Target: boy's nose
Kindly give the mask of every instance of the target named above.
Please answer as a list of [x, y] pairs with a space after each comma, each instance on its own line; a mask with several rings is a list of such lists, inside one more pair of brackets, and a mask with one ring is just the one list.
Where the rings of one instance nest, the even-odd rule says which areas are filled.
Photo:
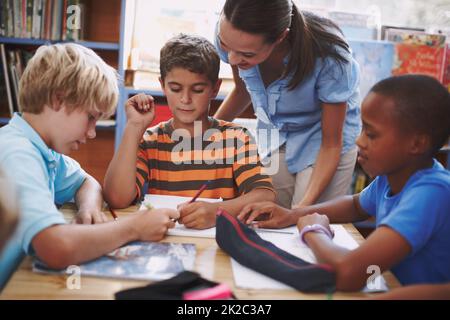
[[181, 100], [181, 103], [185, 104], [189, 104], [191, 102], [191, 98], [189, 93], [183, 93], [180, 100]]
[[95, 123], [94, 125], [90, 127], [87, 133], [87, 137], [90, 139], [94, 139], [96, 136], [96, 128]]
[[363, 135], [362, 133], [357, 137], [355, 142], [357, 146], [359, 149], [363, 149], [364, 148], [363, 139]]

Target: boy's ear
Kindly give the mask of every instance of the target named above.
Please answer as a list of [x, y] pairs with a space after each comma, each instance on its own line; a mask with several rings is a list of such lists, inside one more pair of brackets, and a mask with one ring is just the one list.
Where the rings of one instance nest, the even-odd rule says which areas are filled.
[[211, 98], [212, 99], [216, 98], [216, 97], [218, 94], [222, 83], [222, 79], [218, 79], [215, 84], [214, 84], [212, 93]]
[[415, 134], [415, 135], [411, 141], [410, 150], [411, 153], [415, 155], [420, 155], [425, 153], [429, 151], [431, 147], [431, 139], [429, 135], [423, 134]]
[[158, 77], [158, 79], [160, 83], [160, 85], [163, 91], [164, 91], [165, 87], [164, 82], [161, 77]]
[[63, 94], [60, 92], [58, 92], [54, 94], [51, 100], [52, 101], [51, 106], [52, 109], [57, 112], [63, 107]]

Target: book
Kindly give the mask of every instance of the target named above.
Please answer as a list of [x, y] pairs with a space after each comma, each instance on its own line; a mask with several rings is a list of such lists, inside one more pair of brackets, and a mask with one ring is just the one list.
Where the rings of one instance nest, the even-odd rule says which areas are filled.
[[341, 11], [333, 11], [328, 12], [328, 17], [340, 27], [343, 32], [346, 39], [376, 40], [378, 33], [377, 28], [376, 17], [370, 14], [360, 13]]
[[370, 41], [349, 41], [349, 44], [352, 50], [353, 57], [358, 63], [360, 67], [360, 95], [362, 99], [365, 97], [374, 84], [386, 78], [390, 77], [394, 58], [394, 45], [388, 42]]
[[445, 87], [447, 87], [447, 88], [450, 93], [450, 44], [447, 44], [446, 47], [446, 51], [444, 65], [444, 69], [443, 80], [442, 82]]
[[[265, 290], [293, 290], [292, 288], [280, 282], [240, 264], [235, 259], [231, 258], [231, 263], [235, 285], [240, 288], [246, 289]], [[267, 241], [271, 242], [279, 248], [289, 253], [310, 263], [319, 263], [311, 249], [299, 241], [299, 235], [297, 229], [294, 234], [279, 234], [271, 233], [261, 234], [260, 237]], [[342, 225], [333, 224], [329, 227], [333, 229], [335, 234], [333, 241], [336, 245], [352, 250], [356, 249], [359, 245]], [[379, 275], [374, 279], [373, 283], [367, 285], [362, 291], [365, 292], [379, 292], [388, 290], [387, 283], [383, 276]]]
[[[9, 78], [8, 63], [6, 55], [6, 51], [4, 43], [0, 44], [0, 53], [1, 57], [2, 69], [0, 72], [2, 72], [5, 86], [5, 91], [8, 103], [8, 108], [10, 116], [12, 117], [15, 110], [14, 109], [14, 103], [12, 93], [11, 83]], [[4, 99], [4, 97], [1, 98]]]
[[404, 32], [425, 32], [425, 29], [421, 28], [417, 28], [403, 27], [386, 25], [382, 25], [381, 28], [381, 40], [387, 40], [387, 34], [393, 30], [398, 30]]
[[441, 34], [434, 34], [418, 31], [398, 29], [388, 29], [386, 32], [386, 39], [395, 43], [394, 63], [392, 71], [392, 75], [396, 76], [406, 74], [424, 74], [433, 77], [442, 82], [444, 75], [444, 63], [446, 47], [445, 45], [446, 39], [445, 35]]
[[425, 45], [417, 45], [405, 43], [395, 43], [395, 49], [394, 62], [392, 72], [394, 76], [406, 74], [424, 74], [435, 78], [440, 81], [442, 81], [444, 72], [444, 61], [445, 47], [437, 47]]
[[[168, 208], [176, 210], [178, 205], [184, 203], [188, 202], [193, 198], [178, 196], [162, 195], [146, 194], [144, 200], [141, 205], [140, 210], [146, 209], [159, 208]], [[177, 222], [175, 228], [169, 229], [167, 235], [182, 236], [202, 237], [207, 238], [215, 238], [215, 228], [211, 228], [200, 230], [187, 228], [183, 225]], [[222, 199], [199, 198], [195, 201], [216, 202], [222, 201]]]
[[[140, 210], [156, 208], [164, 208], [177, 209], [177, 205], [182, 203], [189, 202], [192, 198], [188, 197], [146, 194], [144, 200], [141, 204]], [[174, 236], [185, 236], [205, 238], [215, 238], [216, 232], [216, 228], [214, 227], [200, 230], [187, 228], [183, 225], [177, 222], [174, 228], [168, 230], [167, 235]], [[296, 228], [295, 226], [281, 229], [254, 229], [257, 233], [264, 234], [268, 233], [289, 235], [294, 233]], [[223, 199], [200, 198], [195, 201], [219, 202]]]
[[398, 30], [389, 30], [386, 35], [387, 35], [387, 40], [389, 41], [407, 44], [416, 45], [424, 45], [432, 47], [436, 47], [443, 48], [445, 45], [446, 40], [446, 36], [441, 34], [433, 34], [422, 32], [405, 32]]
[[[194, 244], [188, 243], [137, 242], [134, 242], [115, 250], [108, 254], [99, 258], [80, 265], [80, 275], [111, 278], [115, 278], [139, 280], [163, 280], [168, 279], [183, 271], [189, 270], [193, 271], [196, 253], [196, 248]], [[57, 274], [64, 274], [66, 270], [58, 270], [52, 269], [45, 265], [46, 264], [36, 258], [33, 262], [33, 271], [38, 273]]]
[[125, 85], [135, 88], [160, 88], [160, 84], [158, 80], [159, 74], [151, 71], [145, 70], [140, 70], [127, 69], [125, 72]]

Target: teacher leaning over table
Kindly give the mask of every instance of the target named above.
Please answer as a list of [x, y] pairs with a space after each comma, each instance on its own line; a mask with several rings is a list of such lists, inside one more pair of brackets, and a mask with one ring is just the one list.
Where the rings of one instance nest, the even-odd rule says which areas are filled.
[[[331, 21], [307, 12], [302, 12], [289, 0], [226, 0], [216, 28], [215, 44], [221, 59], [231, 65], [235, 85], [216, 113], [215, 118], [231, 120], [238, 116], [252, 103], [257, 119], [259, 153], [265, 165], [277, 163], [280, 168], [272, 175], [274, 186], [278, 193], [278, 203], [286, 207], [311, 205], [348, 193], [357, 154], [355, 140], [360, 131], [359, 67], [353, 58], [339, 28]], [[279, 139], [262, 139], [261, 132], [279, 132]]]

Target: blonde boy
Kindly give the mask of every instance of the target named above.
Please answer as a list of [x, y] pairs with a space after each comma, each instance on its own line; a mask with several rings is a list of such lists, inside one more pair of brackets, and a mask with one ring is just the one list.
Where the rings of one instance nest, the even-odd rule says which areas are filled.
[[207, 198], [224, 198], [222, 203], [213, 203], [198, 201], [180, 206], [180, 223], [190, 228], [202, 229], [215, 226], [215, 214], [219, 206], [236, 215], [244, 205], [261, 200], [274, 201], [275, 195], [270, 178], [262, 172], [254, 141], [243, 128], [228, 122], [208, 117], [211, 100], [215, 98], [219, 90], [221, 81], [218, 77], [220, 60], [214, 46], [202, 37], [181, 34], [169, 40], [161, 50], [160, 68], [161, 72], [160, 82], [173, 116], [170, 120], [147, 130], [155, 115], [153, 97], [140, 94], [129, 99], [126, 106], [127, 121], [122, 142], [107, 171], [104, 188], [106, 201], [116, 207], [126, 207], [145, 192], [143, 186], [148, 182], [148, 193], [192, 197], [209, 180], [208, 186], [201, 196]]
[[57, 44], [40, 47], [26, 68], [20, 81], [19, 100], [22, 113], [16, 113], [8, 125], [0, 129], [0, 165], [10, 176], [18, 188], [21, 218], [17, 231], [0, 258], [0, 288], [25, 254], [35, 254], [50, 267], [62, 268], [98, 257], [130, 241], [137, 240], [160, 240], [168, 228], [174, 224], [169, 220], [179, 215], [174, 211], [142, 212], [117, 221], [93, 225], [67, 224], [55, 205], [74, 199], [78, 208], [78, 221], [89, 224], [107, 221], [101, 210], [103, 200], [99, 183], [81, 169], [78, 163], [65, 155], [78, 148], [80, 144], [94, 138], [97, 120], [114, 112], [118, 97], [117, 74], [91, 50], [76, 44]]

